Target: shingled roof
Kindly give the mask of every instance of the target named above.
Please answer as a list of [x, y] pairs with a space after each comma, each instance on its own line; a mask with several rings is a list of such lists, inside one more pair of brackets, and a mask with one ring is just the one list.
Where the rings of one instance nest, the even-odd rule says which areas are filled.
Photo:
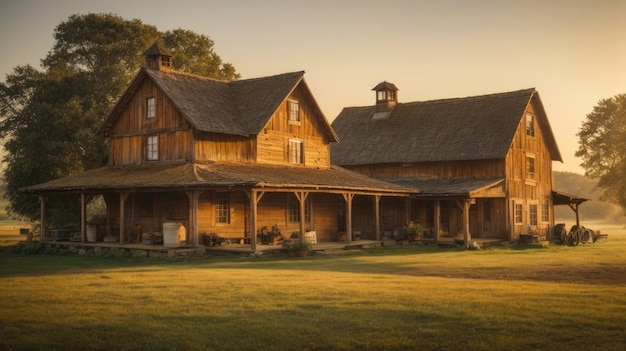
[[376, 106], [344, 108], [334, 121], [332, 126], [340, 139], [339, 143], [331, 145], [331, 163], [342, 166], [363, 164], [494, 159], [501, 159], [505, 157], [528, 104], [533, 102], [539, 125], [547, 145], [552, 160], [562, 161], [561, 157], [537, 91], [533, 88], [517, 91], [479, 96], [397, 104], [386, 119], [372, 119]]
[[[121, 98], [99, 131], [102, 132], [113, 124], [140, 84], [145, 79], [150, 79], [158, 86], [173, 103], [176, 108], [195, 129], [202, 131], [246, 136], [258, 134], [267, 123], [279, 106], [300, 83], [305, 84], [303, 79], [304, 71], [294, 72], [265, 77], [228, 82], [191, 74], [173, 71], [171, 72], [142, 68]], [[321, 111], [318, 107], [316, 112], [323, 119], [326, 126], [326, 131], [333, 142], [337, 137]], [[314, 106], [318, 106], [312, 95], [308, 94]]]
[[194, 163], [149, 163], [147, 164], [98, 168], [22, 189], [29, 192], [86, 191], [116, 190], [133, 189], [154, 189], [223, 187], [244, 187], [284, 188], [297, 187], [303, 189], [344, 190], [407, 194], [417, 194], [417, 190], [371, 178], [361, 174], [336, 166], [324, 169], [257, 164], [211, 163], [204, 164]]

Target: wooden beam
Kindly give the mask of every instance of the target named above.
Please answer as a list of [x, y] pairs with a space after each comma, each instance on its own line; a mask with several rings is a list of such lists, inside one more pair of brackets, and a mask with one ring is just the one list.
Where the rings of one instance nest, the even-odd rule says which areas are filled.
[[308, 199], [309, 192], [301, 191], [299, 192], [294, 192], [294, 194], [298, 200], [299, 202], [300, 210], [300, 214], [299, 218], [300, 222], [300, 236], [301, 240], [304, 240], [305, 230], [305, 204], [307, 197]]
[[343, 198], [346, 202], [346, 234], [348, 242], [349, 243], [353, 242], [352, 241], [352, 205], [353, 199], [355, 194], [351, 193], [342, 193]]
[[127, 199], [130, 194], [126, 192], [120, 192], [120, 220], [119, 218], [120, 226], [120, 234], [119, 240], [120, 244], [124, 244], [125, 230], [125, 203]]
[[40, 240], [43, 244], [47, 242], [47, 229], [46, 231], [47, 226], [45, 218], [47, 199], [44, 195], [39, 195], [40, 207]]
[[441, 202], [439, 199], [435, 199], [437, 200], [434, 200], [434, 223], [435, 227], [434, 228], [435, 231], [434, 236], [434, 240], [437, 244], [439, 237], [441, 225], [440, 223], [441, 211]]
[[381, 196], [379, 195], [375, 195], [374, 198], [374, 217], [375, 229], [374, 227], [375, 232], [375, 236], [376, 240], [381, 240], [380, 225], [380, 202]]
[[257, 234], [256, 236], [257, 228], [257, 205], [259, 200], [257, 200], [257, 195], [258, 195], [256, 190], [252, 189], [249, 196], [250, 200], [250, 214], [249, 218], [250, 222], [250, 241], [251, 249], [254, 253], [256, 250], [256, 240]]
[[85, 244], [86, 226], [86, 210], [87, 202], [86, 197], [84, 192], [81, 192], [80, 196], [81, 208], [81, 243]]
[[469, 248], [470, 244], [471, 237], [469, 219], [469, 215], [470, 201], [471, 200], [467, 199], [463, 202], [463, 215], [464, 223], [463, 221], [464, 231], [464, 243], [465, 247]]
[[198, 208], [199, 198], [202, 192], [201, 190], [196, 190], [192, 191], [184, 191], [188, 197], [189, 201], [189, 228], [187, 240], [195, 247], [199, 246], [198, 220]]

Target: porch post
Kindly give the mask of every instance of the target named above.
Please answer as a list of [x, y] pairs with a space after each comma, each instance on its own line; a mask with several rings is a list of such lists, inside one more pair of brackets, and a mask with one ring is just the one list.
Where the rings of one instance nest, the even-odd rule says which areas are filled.
[[256, 236], [257, 228], [257, 191], [253, 189], [251, 190], [250, 199], [250, 240], [251, 250], [256, 253], [256, 240], [257, 234]]
[[80, 198], [81, 204], [81, 243], [85, 244], [86, 226], [86, 200], [85, 193], [81, 192]]
[[43, 195], [39, 195], [40, 207], [40, 242], [45, 243], [47, 242], [47, 229], [46, 231], [47, 226], [45, 222], [46, 202], [47, 198]]
[[124, 244], [125, 230], [125, 203], [129, 195], [129, 193], [125, 192], [120, 192], [120, 215], [119, 219], [120, 229], [120, 234], [119, 240], [120, 244]]
[[298, 192], [294, 192], [294, 194], [297, 198], [299, 202], [300, 210], [300, 231], [301, 235], [300, 236], [301, 240], [304, 240], [305, 230], [305, 203], [307, 198], [309, 194], [308, 192], [300, 191]]
[[377, 241], [381, 240], [380, 231], [380, 202], [381, 196], [379, 195], [375, 195], [374, 198], [374, 217], [375, 229], [374, 227], [375, 233], [375, 237]]
[[346, 203], [346, 234], [349, 245], [352, 241], [352, 203], [354, 195], [354, 194], [349, 193], [345, 193], [343, 194], [342, 194]]
[[189, 201], [189, 231], [187, 241], [193, 245], [193, 247], [199, 247], [198, 218], [198, 207], [199, 197], [202, 191], [195, 190], [193, 191], [187, 191], [185, 192], [188, 197]]
[[434, 200], [434, 226], [435, 224], [434, 231], [435, 229], [434, 238], [436, 244], [438, 242], [441, 224], [440, 225], [441, 208], [441, 204], [439, 199], [435, 199], [437, 200]]
[[464, 199], [463, 203], [463, 207], [464, 229], [464, 243], [465, 247], [469, 247], [471, 238], [469, 219], [469, 210], [471, 202], [471, 200], [469, 199]]

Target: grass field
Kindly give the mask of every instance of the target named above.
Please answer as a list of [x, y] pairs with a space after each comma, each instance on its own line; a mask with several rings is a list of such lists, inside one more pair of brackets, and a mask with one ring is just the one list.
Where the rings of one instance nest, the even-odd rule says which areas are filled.
[[213, 257], [166, 259], [41, 255], [23, 256], [10, 254], [6, 248], [0, 255], [0, 350], [467, 350], [626, 350], [626, 230], [617, 227], [602, 230], [610, 235], [607, 242], [576, 247], [556, 246], [540, 249], [513, 247], [471, 251], [412, 245], [380, 248], [304, 258], [253, 258]]

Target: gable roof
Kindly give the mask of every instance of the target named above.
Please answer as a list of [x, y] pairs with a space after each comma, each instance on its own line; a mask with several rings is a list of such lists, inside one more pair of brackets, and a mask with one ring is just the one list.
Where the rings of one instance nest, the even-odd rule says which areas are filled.
[[536, 113], [538, 122], [552, 159], [562, 161], [561, 157], [536, 89], [532, 88], [518, 91], [478, 96], [406, 103], [398, 103], [391, 111], [387, 118], [372, 119], [377, 107], [373, 106], [344, 108], [332, 124], [341, 142], [331, 146], [331, 163], [338, 165], [351, 165], [385, 163], [396, 163], [490, 159], [501, 159], [506, 156], [528, 104], [532, 102]]
[[[303, 77], [304, 71], [294, 72], [259, 78], [227, 82], [201, 76], [172, 71], [168, 72], [152, 69], [142, 68], [121, 98], [99, 131], [102, 132], [113, 124], [145, 78], [149, 79], [157, 85], [192, 126], [200, 131], [247, 136], [259, 133], [282, 103], [299, 84], [306, 86]], [[331, 141], [336, 141], [336, 136], [320, 109], [318, 107], [316, 111], [322, 120]], [[309, 96], [314, 106], [318, 105], [309, 91]]]

